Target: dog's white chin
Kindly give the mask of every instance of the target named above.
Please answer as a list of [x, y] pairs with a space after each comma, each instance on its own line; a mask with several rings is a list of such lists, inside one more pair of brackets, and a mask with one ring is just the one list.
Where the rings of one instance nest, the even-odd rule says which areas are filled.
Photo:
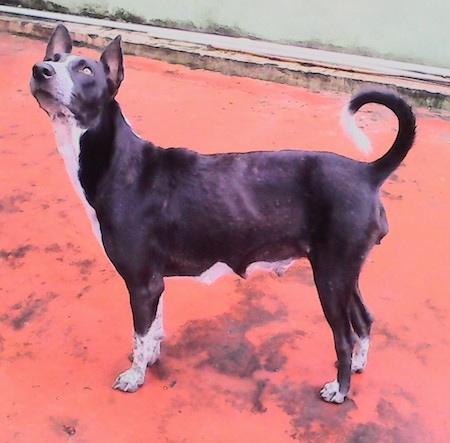
[[36, 92], [34, 95], [40, 107], [48, 114], [52, 121], [59, 119], [68, 119], [74, 116], [67, 106], [61, 104], [57, 99], [50, 95], [44, 92]]

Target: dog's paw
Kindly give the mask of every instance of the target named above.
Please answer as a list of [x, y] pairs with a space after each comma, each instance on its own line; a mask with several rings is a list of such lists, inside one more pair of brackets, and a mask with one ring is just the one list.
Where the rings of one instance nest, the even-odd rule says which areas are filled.
[[369, 338], [365, 338], [358, 341], [355, 346], [355, 350], [352, 355], [352, 364], [351, 369], [352, 373], [359, 373], [363, 372], [367, 365], [369, 345], [370, 343]]
[[113, 388], [120, 390], [124, 392], [136, 392], [143, 384], [145, 380], [145, 374], [140, 368], [136, 367], [132, 367], [125, 371], [118, 376], [113, 384]]
[[362, 358], [360, 355], [354, 355], [352, 358], [351, 372], [354, 373], [362, 373], [366, 367], [367, 363], [367, 359]]
[[344, 402], [346, 396], [339, 391], [340, 386], [337, 380], [330, 382], [325, 384], [320, 393], [323, 400], [327, 402], [340, 404]]

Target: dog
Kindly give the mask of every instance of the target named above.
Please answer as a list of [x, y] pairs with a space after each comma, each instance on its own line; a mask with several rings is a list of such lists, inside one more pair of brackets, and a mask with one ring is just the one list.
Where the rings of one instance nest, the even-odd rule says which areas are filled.
[[251, 264], [262, 263], [284, 267], [294, 260], [305, 256], [309, 260], [324, 314], [332, 330], [337, 358], [337, 378], [325, 384], [320, 393], [325, 402], [342, 403], [348, 394], [352, 372], [362, 372], [366, 365], [373, 317], [364, 304], [358, 285], [360, 271], [369, 251], [389, 232], [386, 217], [380, 197], [380, 186], [400, 164], [414, 143], [416, 126], [414, 113], [405, 101], [390, 90], [368, 90], [355, 94], [343, 111], [344, 120], [353, 134], [360, 133], [354, 120], [355, 113], [366, 103], [377, 103], [389, 108], [399, 121], [397, 137], [385, 155], [372, 162], [360, 162], [334, 153], [293, 150], [203, 155], [184, 148], [161, 148], [135, 135], [115, 98], [124, 76], [123, 57], [119, 35], [104, 50], [98, 60], [72, 55], [72, 42], [68, 29], [59, 24], [50, 36], [43, 61], [32, 67], [31, 92], [53, 122], [58, 147], [74, 187], [85, 204], [94, 231], [109, 258], [127, 285], [133, 317], [134, 343], [131, 367], [118, 376], [112, 387], [125, 392], [134, 392], [144, 383], [147, 367], [158, 359], [164, 334], [162, 321], [164, 278], [171, 276], [203, 276], [209, 268], [224, 265], [243, 278]]

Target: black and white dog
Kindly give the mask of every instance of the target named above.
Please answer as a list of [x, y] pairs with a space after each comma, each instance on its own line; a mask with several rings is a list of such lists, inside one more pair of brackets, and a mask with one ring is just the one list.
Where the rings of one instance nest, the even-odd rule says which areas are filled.
[[409, 106], [393, 92], [372, 90], [355, 95], [343, 112], [354, 133], [357, 129], [353, 116], [363, 104], [378, 103], [392, 110], [399, 120], [398, 134], [392, 146], [384, 156], [370, 163], [360, 162], [332, 153], [295, 151], [235, 153], [202, 155], [187, 149], [163, 149], [137, 136], [125, 119], [115, 97], [124, 75], [120, 35], [103, 52], [99, 60], [71, 55], [72, 41], [66, 27], [58, 25], [48, 43], [44, 60], [33, 66], [31, 85], [32, 94], [52, 119], [58, 146], [73, 184], [85, 204], [95, 232], [111, 261], [126, 283], [129, 292], [134, 326], [134, 349], [131, 367], [117, 377], [113, 387], [126, 392], [136, 391], [144, 382], [147, 367], [158, 359], [163, 332], [162, 317], [162, 297], [165, 276], [198, 276], [219, 262], [244, 278], [250, 265], [259, 262], [286, 264], [303, 256], [310, 261], [323, 310], [333, 333], [337, 358], [337, 378], [323, 387], [320, 394], [326, 402], [342, 403], [349, 392], [351, 373], [362, 371], [366, 366], [372, 317], [363, 302], [358, 286], [358, 280], [362, 265], [372, 247], [386, 235], [388, 228], [384, 209], [379, 196], [379, 187], [399, 165], [413, 144], [415, 136], [415, 118]]

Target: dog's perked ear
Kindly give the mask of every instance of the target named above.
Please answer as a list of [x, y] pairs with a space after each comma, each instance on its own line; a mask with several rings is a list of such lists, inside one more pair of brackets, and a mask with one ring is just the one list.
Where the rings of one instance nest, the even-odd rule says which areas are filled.
[[67, 54], [71, 53], [72, 49], [72, 40], [70, 35], [67, 29], [63, 24], [59, 24], [54, 30], [49, 40], [47, 47], [45, 56], [43, 61], [47, 61], [54, 60], [55, 54]]
[[101, 55], [100, 60], [105, 68], [105, 72], [109, 81], [112, 95], [115, 95], [124, 77], [123, 61], [123, 57], [121, 45], [121, 37], [119, 34], [105, 49]]

